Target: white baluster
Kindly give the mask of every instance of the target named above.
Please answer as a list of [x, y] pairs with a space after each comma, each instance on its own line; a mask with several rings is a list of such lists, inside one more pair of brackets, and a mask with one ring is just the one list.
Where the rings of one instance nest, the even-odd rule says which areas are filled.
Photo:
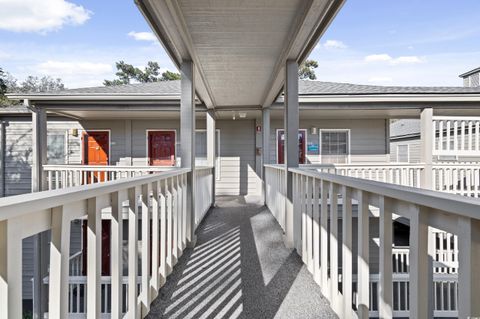
[[369, 199], [367, 193], [362, 191], [358, 191], [358, 280], [357, 284], [358, 300], [358, 315], [359, 319], [365, 319], [369, 318], [369, 288], [370, 284], [369, 255], [369, 208], [368, 201]]
[[137, 186], [128, 190], [129, 207], [128, 212], [128, 263], [128, 314], [130, 318], [136, 318], [138, 313], [138, 288], [137, 284], [138, 268], [138, 206], [137, 199], [140, 192]]
[[62, 206], [52, 209], [52, 226], [51, 231], [50, 254], [49, 287], [49, 318], [67, 318], [68, 314], [69, 263], [70, 245], [70, 231], [71, 221], [69, 217], [68, 210]]
[[379, 264], [380, 280], [378, 285], [379, 289], [379, 313], [381, 318], [392, 318], [393, 314], [393, 298], [392, 267], [392, 208], [389, 200], [383, 196], [381, 196], [379, 201], [380, 217], [380, 257]]
[[351, 189], [343, 185], [342, 190], [342, 261], [342, 283], [343, 305], [343, 318], [352, 318], [353, 314], [352, 307], [352, 274], [353, 270], [352, 263], [352, 207]]
[[428, 243], [429, 238], [427, 219], [428, 221], [428, 211], [424, 208], [416, 206], [411, 210], [415, 212], [410, 219], [410, 250], [409, 259], [410, 267], [409, 271], [410, 313], [410, 318], [429, 318], [431, 314], [428, 308], [429, 303], [429, 299], [428, 295], [430, 282], [429, 278]]
[[87, 245], [87, 318], [92, 319], [100, 317], [101, 307], [101, 289], [100, 285], [102, 264], [101, 261], [102, 256], [101, 251], [102, 236], [101, 211], [100, 202], [98, 198], [93, 198], [88, 200]]
[[142, 185], [141, 189], [142, 193], [141, 197], [142, 235], [141, 234], [142, 241], [142, 245], [141, 264], [142, 268], [141, 273], [141, 289], [142, 311], [142, 316], [146, 316], [150, 309], [150, 270], [151, 266], [150, 253], [150, 210], [149, 199], [152, 191], [151, 182], [146, 184]]

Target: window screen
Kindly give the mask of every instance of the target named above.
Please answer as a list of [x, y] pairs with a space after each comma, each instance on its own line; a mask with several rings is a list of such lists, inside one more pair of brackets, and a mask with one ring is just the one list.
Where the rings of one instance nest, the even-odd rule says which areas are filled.
[[66, 138], [65, 133], [60, 133], [49, 134], [47, 137], [47, 158], [48, 164], [66, 164]]
[[325, 131], [321, 130], [321, 149], [322, 163], [347, 163], [348, 159], [349, 151], [349, 140], [348, 131]]
[[409, 163], [409, 146], [407, 145], [398, 145], [397, 148], [397, 162]]

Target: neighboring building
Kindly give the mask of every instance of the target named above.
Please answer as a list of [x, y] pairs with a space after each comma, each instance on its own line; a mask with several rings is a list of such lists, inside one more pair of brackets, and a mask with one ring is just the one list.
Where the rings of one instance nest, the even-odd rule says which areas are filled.
[[480, 68], [476, 68], [472, 70], [471, 70], [460, 75], [458, 76], [463, 79], [463, 83], [464, 87], [479, 87], [480, 85]]

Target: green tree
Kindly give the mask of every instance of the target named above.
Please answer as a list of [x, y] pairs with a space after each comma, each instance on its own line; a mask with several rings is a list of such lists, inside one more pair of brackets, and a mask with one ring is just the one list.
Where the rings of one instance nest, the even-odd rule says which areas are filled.
[[117, 72], [116, 73], [117, 79], [109, 80], [104, 80], [104, 85], [107, 86], [127, 84], [134, 82], [144, 83], [153, 82], [165, 81], [178, 80], [180, 79], [180, 74], [173, 72], [167, 70], [166, 72], [160, 73], [160, 67], [157, 62], [149, 61], [146, 67], [142, 70], [134, 66], [123, 61], [120, 61], [116, 63]]
[[36, 76], [29, 76], [22, 82], [18, 85], [18, 80], [9, 73], [0, 68], [0, 105], [10, 105], [18, 103], [18, 101], [7, 100], [6, 93], [18, 93], [39, 92], [43, 92], [61, 90], [65, 89], [65, 86], [60, 78], [53, 78], [49, 76], [44, 76], [40, 78]]
[[316, 80], [317, 78], [315, 73], [315, 69], [318, 68], [318, 62], [314, 60], [305, 60], [299, 67], [298, 73], [299, 79], [303, 79]]

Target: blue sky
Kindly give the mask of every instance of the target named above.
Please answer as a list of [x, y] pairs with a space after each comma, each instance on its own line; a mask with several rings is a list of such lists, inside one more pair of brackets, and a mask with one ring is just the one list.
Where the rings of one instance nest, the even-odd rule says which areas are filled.
[[[319, 80], [386, 85], [461, 85], [458, 74], [480, 66], [480, 26], [479, 22], [480, 0], [451, 1], [447, 0], [405, 0], [399, 1], [377, 0], [347, 0], [345, 5], [310, 56], [319, 62], [317, 73]], [[2, 15], [0, 22], [0, 66], [20, 79], [30, 75], [49, 75], [62, 78], [68, 87], [100, 85], [105, 78], [114, 78], [114, 61], [124, 60], [137, 66], [144, 66], [148, 60], [158, 61], [162, 68], [175, 70], [163, 49], [152, 36], [149, 28], [132, 0], [42, 0], [0, 0]]]

